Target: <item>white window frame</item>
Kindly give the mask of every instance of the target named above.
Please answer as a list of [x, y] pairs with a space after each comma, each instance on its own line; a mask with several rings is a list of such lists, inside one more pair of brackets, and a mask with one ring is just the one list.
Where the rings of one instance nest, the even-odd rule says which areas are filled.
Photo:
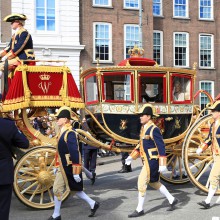
[[[131, 26], [135, 28], [138, 27], [139, 29], [139, 25], [131, 24], [124, 24], [124, 59], [126, 59], [126, 45], [127, 47], [126, 41], [127, 43], [126, 34], [126, 28], [129, 26]], [[139, 37], [136, 44], [135, 42], [134, 45], [139, 45]], [[138, 32], [140, 35], [140, 31], [139, 33], [140, 29]]]
[[124, 8], [127, 9], [139, 9], [140, 5], [139, 4], [139, 0], [137, 0], [138, 2], [138, 6], [136, 7], [127, 7], [126, 5], [126, 1], [131, 1], [129, 0], [125, 0], [123, 1], [124, 3]]
[[199, 4], [198, 7], [199, 8], [198, 12], [199, 14], [198, 15], [200, 20], [212, 20], [215, 18], [213, 17], [214, 15], [213, 16], [214, 12], [213, 14], [214, 9], [213, 0], [209, 0], [211, 1], [211, 17], [209, 18], [204, 18], [200, 17], [201, 12], [200, 14], [201, 2], [201, 0], [199, 0], [198, 3]]
[[[211, 89], [212, 89], [210, 94], [213, 99], [214, 97], [214, 91], [215, 93], [214, 88], [214, 83], [215, 85], [214, 81], [206, 80], [201, 80], [203, 81], [199, 81], [199, 90], [204, 90], [204, 88], [202, 88], [202, 83], [211, 83]], [[202, 109], [202, 107], [201, 104], [202, 106], [201, 100], [202, 94], [200, 93], [199, 97], [199, 101], [200, 109]]]
[[189, 18], [189, 4], [188, 0], [186, 0], [186, 15], [184, 16], [176, 16], [175, 13], [175, 0], [173, 0], [173, 17], [176, 18]]
[[[173, 35], [173, 65], [176, 67], [189, 67], [189, 33], [185, 32], [174, 32]], [[185, 34], [186, 36], [186, 65], [175, 65], [175, 46], [176, 48], [175, 42], [175, 38], [176, 34]]]
[[[160, 0], [160, 4], [159, 2], [160, 6], [160, 14], [158, 15], [159, 14], [154, 14], [154, 13], [153, 11], [153, 16], [157, 17], [158, 16], [163, 16], [163, 0]], [[154, 3], [153, 4], [154, 6]]]
[[107, 5], [99, 4], [95, 3], [95, 0], [93, 0], [93, 6], [100, 7], [112, 7], [112, 0], [108, 0], [108, 4]]
[[[214, 35], [211, 34], [201, 33], [199, 35], [199, 68], [206, 69], [214, 68]], [[211, 66], [201, 66], [200, 64], [201, 62], [200, 63], [201, 59], [200, 61], [201, 50], [200, 45], [201, 41], [201, 37], [204, 36], [211, 37]]]
[[51, 35], [58, 34], [59, 32], [59, 9], [58, 11], [59, 7], [59, 3], [58, 5], [59, 2], [57, 0], [53, 0], [55, 1], [55, 29], [54, 31], [42, 30], [37, 30], [37, 22], [36, 15], [37, 17], [36, 10], [36, 0], [34, 1], [35, 7], [34, 13], [35, 17], [34, 15], [35, 23], [35, 30], [36, 34], [40, 34], [44, 35], [47, 34], [45, 35], [51, 34], [49, 35], [53, 34]]
[[[155, 30], [154, 29], [153, 33], [159, 33], [160, 35], [160, 64], [158, 65], [163, 66], [163, 31]], [[154, 44], [153, 42], [153, 49], [155, 45]], [[154, 38], [153, 39], [154, 41]]]
[[97, 59], [95, 58], [96, 52], [95, 54], [96, 46], [96, 42], [95, 44], [96, 40], [95, 36], [96, 32], [96, 25], [108, 25], [109, 27], [109, 59], [107, 60], [99, 60], [100, 63], [108, 63], [112, 62], [112, 25], [111, 23], [103, 22], [93, 22], [93, 62], [97, 62]]

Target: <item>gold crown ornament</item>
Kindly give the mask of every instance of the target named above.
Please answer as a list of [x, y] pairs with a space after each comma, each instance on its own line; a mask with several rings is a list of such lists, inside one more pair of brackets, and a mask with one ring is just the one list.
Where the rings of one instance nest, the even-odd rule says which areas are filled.
[[49, 75], [44, 74], [39, 76], [41, 80], [45, 80], [43, 81], [49, 80], [51, 76]]
[[134, 45], [133, 49], [129, 49], [128, 53], [130, 56], [131, 57], [142, 57], [144, 53], [144, 49], [142, 48], [140, 48], [136, 45]]

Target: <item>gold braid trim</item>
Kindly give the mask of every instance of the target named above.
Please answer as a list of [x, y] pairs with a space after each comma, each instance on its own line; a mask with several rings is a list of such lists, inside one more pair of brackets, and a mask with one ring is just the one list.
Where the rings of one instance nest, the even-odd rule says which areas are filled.
[[69, 102], [67, 98], [68, 94], [66, 93], [68, 93], [67, 88], [67, 70], [64, 66], [62, 70], [63, 74], [63, 82], [62, 82], [63, 84], [60, 90], [59, 95], [61, 95], [64, 105], [69, 106]]
[[69, 68], [65, 66], [44, 66], [46, 65], [38, 66], [30, 66], [24, 65], [20, 65], [16, 68], [16, 72], [18, 69], [18, 71], [22, 71], [24, 67], [27, 68], [26, 72], [30, 72], [34, 73], [35, 72], [39, 73], [40, 72], [45, 73], [49, 72], [47, 73], [58, 73], [63, 74], [63, 70], [64, 68], [67, 73], [68, 71], [68, 74], [71, 74]]
[[159, 159], [159, 166], [167, 166], [167, 157], [164, 156], [160, 156]]
[[[62, 166], [60, 166], [59, 167], [65, 183], [66, 187], [66, 190], [69, 194], [70, 190], [67, 177], [66, 178], [66, 174], [63, 168], [63, 166], [59, 153], [58, 154], [58, 163], [61, 165], [62, 163]], [[59, 138], [57, 138], [56, 150], [58, 153], [58, 146]]]
[[31, 92], [28, 86], [27, 81], [27, 77], [26, 73], [27, 69], [27, 65], [25, 65], [22, 70], [22, 79], [24, 91], [24, 94], [25, 102], [28, 106], [30, 102]]
[[78, 175], [81, 174], [82, 170], [82, 166], [79, 164], [75, 164], [73, 165], [72, 166], [72, 170], [74, 175]]
[[[202, 151], [204, 151], [208, 148], [208, 144], [205, 142], [203, 143], [198, 147], [202, 149]], [[210, 140], [207, 140], [208, 143]]]
[[[59, 107], [63, 106], [63, 101], [30, 101], [28, 102], [24, 100], [24, 97], [21, 97], [21, 98], [10, 100], [5, 100], [2, 109], [2, 111], [5, 112], [13, 110], [21, 109], [31, 107]], [[84, 103], [80, 103], [70, 102], [70, 108], [83, 108], [85, 107]], [[17, 102], [17, 101], [19, 102], [14, 104], [13, 102]]]
[[5, 112], [14, 110], [24, 108], [30, 107], [29, 106], [27, 103], [23, 102], [21, 103], [12, 104], [8, 105], [5, 105], [5, 102], [3, 105], [2, 111]]
[[[141, 141], [140, 146], [141, 157], [144, 159], [144, 166], [146, 166], [147, 176], [146, 183], [148, 184], [150, 181], [150, 169], [147, 157], [143, 147], [143, 141], [141, 138], [140, 143]], [[149, 122], [149, 125], [145, 127], [143, 131], [141, 132], [141, 136], [146, 133], [146, 131], [152, 124], [152, 122]]]
[[[21, 52], [27, 43], [30, 37], [30, 36], [29, 32], [24, 42], [20, 48], [18, 48], [20, 49], [13, 53], [17, 56], [20, 52]], [[19, 32], [19, 38], [21, 34], [21, 33], [27, 31], [24, 29], [24, 31], [23, 30], [20, 34]]]
[[[80, 164], [72, 164], [72, 168], [73, 174], [77, 175], [77, 174], [79, 175], [82, 171], [82, 165]], [[77, 133], [76, 132], [72, 130], [72, 126], [70, 125], [66, 125], [67, 129], [67, 130], [64, 136], [64, 140], [67, 144], [67, 138], [69, 133], [71, 132], [75, 133], [77, 142], [78, 143], [77, 136]], [[80, 161], [81, 155], [79, 155], [79, 161], [81, 164], [81, 159]], [[79, 151], [79, 147], [78, 147], [78, 151]], [[78, 145], [79, 146], [80, 145], [76, 144]]]
[[140, 156], [140, 154], [139, 150], [135, 148], [131, 153], [130, 155], [134, 161], [135, 160]]

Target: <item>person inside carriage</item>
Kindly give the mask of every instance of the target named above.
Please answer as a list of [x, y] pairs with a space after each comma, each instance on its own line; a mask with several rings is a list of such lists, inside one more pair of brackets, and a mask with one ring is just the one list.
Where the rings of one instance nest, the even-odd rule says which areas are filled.
[[164, 98], [163, 92], [163, 88], [162, 84], [156, 83], [158, 84], [154, 84], [157, 86], [157, 91], [156, 95], [152, 94], [154, 92], [151, 90], [147, 90], [147, 84], [142, 84], [141, 87], [142, 87], [141, 90], [142, 92], [141, 97], [141, 101], [144, 102], [163, 102], [163, 96]]
[[10, 22], [13, 33], [13, 34], [9, 43], [7, 47], [0, 51], [1, 62], [0, 65], [0, 78], [9, 77], [7, 76], [2, 77], [7, 73], [3, 73], [6, 71], [12, 71], [20, 64], [21, 64], [22, 60], [34, 60], [35, 58], [33, 47], [33, 41], [31, 36], [29, 32], [24, 28], [25, 22], [27, 18], [24, 14], [10, 14], [4, 18], [5, 23], [6, 22]]
[[183, 101], [185, 100], [183, 91], [182, 90], [182, 86], [180, 82], [181, 81], [176, 81], [174, 84], [173, 99], [175, 101]]

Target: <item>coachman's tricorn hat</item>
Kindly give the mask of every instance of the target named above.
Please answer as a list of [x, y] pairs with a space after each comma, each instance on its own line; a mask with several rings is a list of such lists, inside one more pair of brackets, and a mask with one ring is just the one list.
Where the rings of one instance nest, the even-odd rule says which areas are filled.
[[55, 117], [60, 118], [66, 118], [70, 120], [72, 119], [73, 120], [72, 116], [71, 118], [72, 113], [70, 108], [66, 106], [62, 106], [64, 107], [61, 107], [55, 115]]
[[12, 22], [16, 20], [18, 20], [23, 21], [27, 19], [26, 15], [22, 14], [11, 14], [7, 16], [3, 19], [3, 21], [8, 22]]
[[220, 112], [220, 101], [216, 101], [211, 107], [208, 107], [208, 110], [216, 111]]
[[144, 115], [149, 115], [157, 117], [160, 115], [156, 114], [156, 108], [150, 104], [146, 104], [139, 110], [141, 111], [137, 112], [137, 114]]

